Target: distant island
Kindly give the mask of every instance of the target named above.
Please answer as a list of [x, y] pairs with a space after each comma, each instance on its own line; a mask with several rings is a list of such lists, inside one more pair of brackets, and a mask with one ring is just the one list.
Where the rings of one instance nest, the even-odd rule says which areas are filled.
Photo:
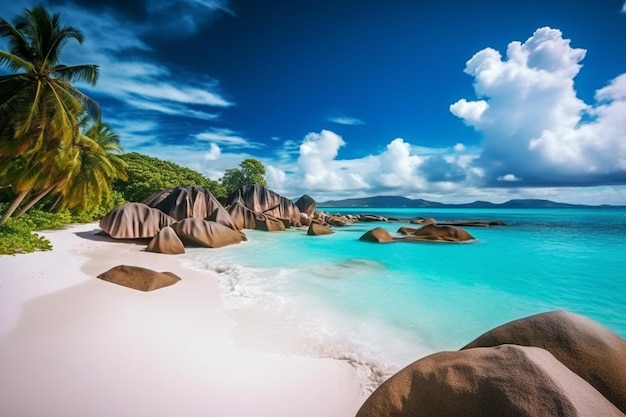
[[497, 204], [486, 201], [476, 201], [471, 203], [459, 204], [449, 204], [430, 201], [422, 199], [411, 199], [399, 196], [374, 196], [376, 197], [356, 198], [338, 200], [334, 200], [316, 203], [318, 207], [329, 208], [334, 208], [341, 207], [346, 208], [350, 207], [359, 208], [574, 208], [597, 207], [623, 207], [625, 206], [597, 205], [591, 205], [560, 203], [541, 199], [513, 199], [506, 202]]

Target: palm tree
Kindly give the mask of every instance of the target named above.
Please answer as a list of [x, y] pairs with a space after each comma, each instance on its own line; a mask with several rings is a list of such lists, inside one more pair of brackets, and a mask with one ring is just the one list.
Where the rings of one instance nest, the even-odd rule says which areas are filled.
[[[48, 178], [45, 185], [39, 183], [40, 192], [31, 198], [27, 204], [20, 208], [14, 217], [19, 217], [48, 195], [58, 194], [58, 198], [52, 207], [90, 209], [97, 206], [104, 200], [110, 198], [113, 182], [117, 179], [127, 180], [126, 168], [128, 164], [119, 156], [122, 152], [119, 142], [119, 138], [106, 123], [97, 122], [85, 129], [84, 134], [80, 134], [70, 150], [65, 150], [58, 153], [53, 167], [49, 167], [49, 172], [54, 172], [53, 176]], [[80, 123], [83, 127], [89, 118], [82, 118]]]
[[88, 209], [110, 197], [114, 180], [118, 179], [127, 180], [126, 168], [128, 164], [119, 156], [122, 152], [119, 142], [119, 138], [106, 123], [96, 122], [87, 129], [74, 146], [72, 167], [67, 176], [67, 180], [60, 191], [60, 206], [63, 207]]
[[3, 175], [0, 186], [11, 186], [18, 195], [0, 220], [0, 225], [6, 221], [30, 193], [56, 188], [55, 180], [63, 162], [70, 159], [62, 152], [71, 150], [80, 134], [78, 116], [86, 112], [93, 120], [100, 121], [100, 112], [98, 104], [70, 84], [81, 80], [95, 85], [98, 77], [98, 67], [94, 65], [65, 66], [59, 63], [61, 51], [70, 39], [82, 43], [83, 37], [81, 31], [71, 26], [60, 26], [58, 13], [51, 15], [41, 6], [37, 6], [14, 18], [13, 25], [0, 17], [0, 36], [8, 38], [9, 51], [0, 50], [0, 65], [8, 68], [15, 73], [0, 76], [0, 171]]

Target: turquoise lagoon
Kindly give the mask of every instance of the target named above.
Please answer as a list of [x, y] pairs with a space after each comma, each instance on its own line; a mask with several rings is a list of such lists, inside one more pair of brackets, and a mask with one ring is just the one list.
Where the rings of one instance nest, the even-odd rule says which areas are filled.
[[[246, 231], [249, 241], [240, 245], [211, 250], [196, 248], [189, 250], [188, 266], [218, 272], [220, 285], [225, 291], [226, 312], [237, 322], [231, 333], [236, 345], [277, 353], [346, 359], [368, 375], [372, 389], [386, 377], [419, 358], [436, 351], [458, 349], [487, 330], [511, 320], [546, 311], [563, 309], [585, 315], [626, 338], [626, 210], [615, 208], [549, 209], [320, 209], [328, 212], [348, 214], [366, 213], [405, 220], [357, 224], [335, 229], [335, 234], [324, 236], [306, 236], [306, 228], [274, 233]], [[464, 228], [478, 239], [472, 243], [407, 243], [375, 244], [358, 241], [361, 234], [379, 225], [394, 233], [414, 217], [432, 217], [440, 221], [476, 219], [503, 220], [506, 226]]]

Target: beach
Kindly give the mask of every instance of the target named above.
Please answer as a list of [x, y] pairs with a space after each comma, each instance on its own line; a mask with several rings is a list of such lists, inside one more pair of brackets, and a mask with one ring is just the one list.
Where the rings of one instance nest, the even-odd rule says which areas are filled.
[[[53, 244], [53, 251], [0, 257], [0, 415], [15, 417], [40, 416], [188, 416], [353, 416], [365, 400], [363, 376], [347, 361], [272, 353], [236, 346], [229, 335], [238, 323], [223, 308], [223, 290], [217, 285], [217, 273], [186, 268], [181, 257], [145, 252], [145, 244], [117, 241], [98, 235], [98, 225], [94, 223], [41, 233]], [[171, 272], [182, 278], [177, 284], [150, 292], [142, 292], [100, 280], [96, 276], [117, 265], [130, 265]]]

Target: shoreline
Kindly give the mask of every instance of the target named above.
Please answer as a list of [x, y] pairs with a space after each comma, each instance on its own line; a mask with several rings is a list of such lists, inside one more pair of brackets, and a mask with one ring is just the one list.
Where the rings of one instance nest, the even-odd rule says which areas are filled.
[[[185, 267], [180, 257], [144, 252], [145, 245], [134, 242], [113, 241], [95, 234], [99, 229], [97, 222], [41, 233], [51, 241], [54, 250], [0, 258], [4, 273], [0, 280], [0, 384], [0, 414], [16, 416], [81, 416], [140, 415], [163, 416], [251, 415], [266, 416], [285, 415], [341, 417], [355, 415], [367, 395], [363, 391], [363, 376], [346, 361], [269, 353], [235, 347], [229, 332], [236, 326], [236, 321], [225, 312], [217, 274]], [[121, 263], [176, 273], [182, 280], [173, 286], [146, 293], [95, 279], [97, 275]]]

